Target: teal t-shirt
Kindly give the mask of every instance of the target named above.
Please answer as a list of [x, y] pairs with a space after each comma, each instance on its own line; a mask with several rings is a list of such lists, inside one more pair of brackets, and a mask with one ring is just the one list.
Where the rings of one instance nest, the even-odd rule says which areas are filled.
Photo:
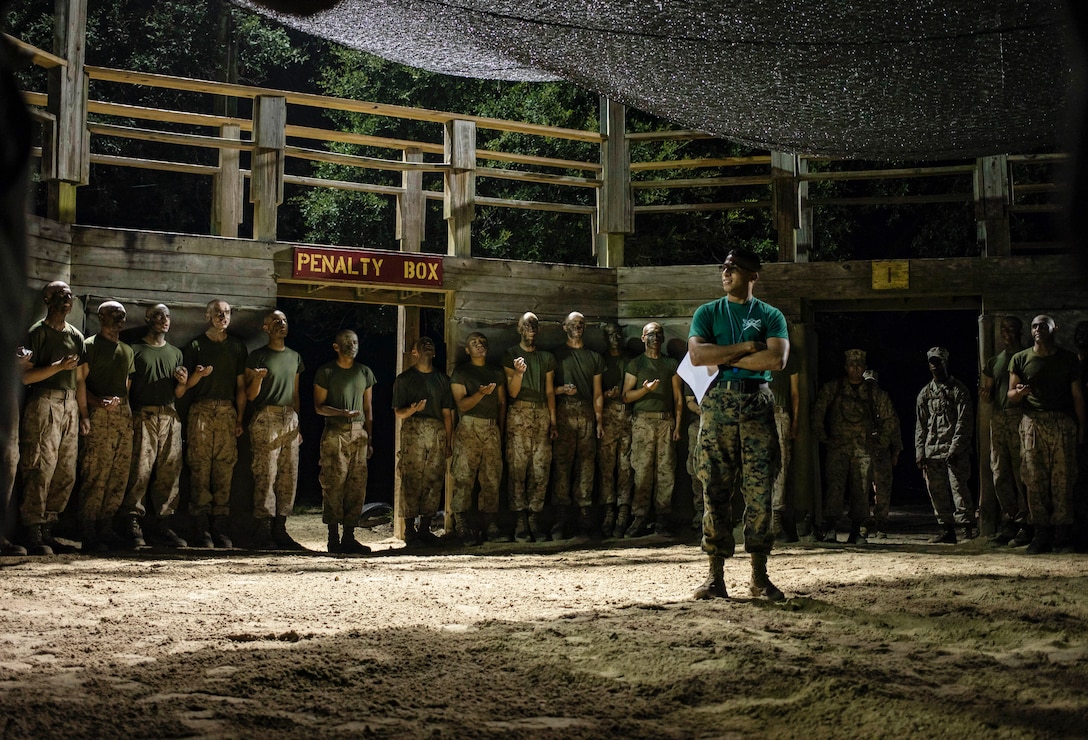
[[201, 380], [186, 393], [192, 401], [205, 400], [235, 400], [238, 376], [244, 375], [248, 351], [244, 343], [235, 337], [229, 336], [223, 341], [217, 342], [202, 334], [189, 342], [183, 351], [185, 365], [191, 376], [197, 365], [212, 366], [213, 370], [211, 374]]
[[505, 380], [505, 373], [501, 368], [488, 364], [481, 366], [474, 365], [470, 362], [466, 362], [456, 367], [450, 379], [451, 385], [455, 384], [463, 386], [467, 395], [471, 396], [478, 392], [480, 387], [492, 383], [496, 383], [496, 390], [490, 394], [482, 397], [472, 409], [461, 415], [484, 419], [497, 420], [499, 412], [499, 389], [504, 388]]
[[603, 375], [605, 368], [604, 360], [600, 354], [588, 348], [572, 348], [565, 345], [556, 350], [555, 354], [556, 362], [556, 368], [553, 385], [558, 386], [571, 383], [577, 387], [576, 397], [591, 404], [593, 400], [593, 376]]
[[428, 373], [420, 372], [415, 366], [402, 373], [395, 379], [393, 389], [393, 409], [406, 407], [426, 398], [427, 403], [424, 409], [415, 415], [423, 418], [431, 418], [440, 420], [444, 418], [443, 409], [454, 409], [449, 377], [437, 368]]
[[[717, 345], [726, 346], [747, 341], [756, 341], [764, 343], [770, 338], [788, 339], [787, 323], [781, 311], [754, 297], [742, 304], [731, 302], [724, 296], [718, 300], [699, 306], [693, 317], [689, 337], [700, 337]], [[753, 378], [769, 382], [771, 376], [770, 371], [755, 372], [736, 368], [719, 368], [737, 379]]]
[[[321, 366], [315, 374], [314, 385], [327, 390], [326, 404], [333, 407], [353, 411], [364, 411], [365, 391], [376, 385], [376, 377], [368, 366], [355, 362], [351, 368], [341, 368], [335, 360]], [[338, 421], [337, 417], [327, 417], [326, 421]]]
[[119, 397], [125, 400], [128, 396], [127, 379], [135, 372], [134, 351], [128, 344], [121, 342], [113, 342], [99, 335], [94, 335], [84, 341], [84, 354], [88, 364], [86, 382], [87, 392], [97, 398]]
[[177, 384], [174, 374], [177, 368], [183, 365], [183, 356], [181, 350], [168, 343], [158, 347], [149, 345], [142, 339], [132, 344], [134, 356], [134, 369], [130, 394], [132, 407], [172, 405], [176, 399], [174, 392]]
[[[37, 322], [30, 328], [24, 346], [33, 352], [31, 360], [34, 367], [43, 367], [51, 365], [69, 355], [79, 355], [81, 364], [84, 360], [83, 353], [85, 339], [81, 332], [72, 325], [66, 322], [64, 331], [59, 331], [47, 325], [43, 319]], [[71, 391], [76, 389], [76, 369], [59, 372], [50, 377], [33, 384], [29, 387], [51, 390], [62, 390]]]
[[274, 350], [267, 345], [249, 354], [245, 367], [252, 369], [267, 368], [268, 372], [262, 383], [261, 390], [251, 404], [255, 410], [266, 406], [292, 406], [294, 401], [295, 376], [301, 374], [305, 369], [301, 356], [292, 349]]
[[642, 412], [675, 412], [672, 378], [677, 374], [678, 362], [670, 357], [649, 358], [644, 353], [628, 362], [624, 373], [635, 377], [634, 389], [640, 389], [647, 380], [660, 379], [657, 387], [632, 404], [632, 410], [637, 413]]
[[546, 382], [546, 376], [548, 372], [555, 372], [556, 367], [555, 358], [552, 353], [538, 349], [533, 352], [527, 352], [518, 344], [508, 349], [503, 358], [503, 367], [513, 369], [515, 359], [521, 357], [526, 361], [527, 369], [523, 376], [520, 390], [515, 401], [541, 403], [547, 401]]

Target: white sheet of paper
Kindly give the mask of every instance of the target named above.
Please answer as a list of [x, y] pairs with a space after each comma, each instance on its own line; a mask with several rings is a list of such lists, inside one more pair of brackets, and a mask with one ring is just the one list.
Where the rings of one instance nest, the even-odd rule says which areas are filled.
[[695, 395], [697, 403], [701, 403], [702, 398], [715, 379], [718, 374], [718, 366], [696, 367], [690, 362], [690, 354], [686, 354], [680, 364], [677, 372], [693, 391]]

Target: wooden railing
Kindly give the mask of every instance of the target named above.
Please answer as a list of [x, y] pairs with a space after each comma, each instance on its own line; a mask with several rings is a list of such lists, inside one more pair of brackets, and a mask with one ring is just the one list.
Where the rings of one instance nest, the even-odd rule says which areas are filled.
[[[471, 256], [471, 224], [477, 206], [560, 212], [590, 217], [599, 236], [594, 246], [601, 265], [622, 265], [622, 253], [600, 248], [634, 229], [633, 217], [669, 213], [754, 209], [767, 210], [779, 234], [780, 259], [804, 261], [811, 243], [813, 206], [915, 205], [975, 202], [984, 254], [1007, 254], [1057, 246], [1011, 241], [1009, 220], [1058, 210], [1062, 184], [1045, 177], [1065, 155], [1000, 156], [949, 165], [856, 169], [781, 153], [630, 162], [630, 146], [711, 138], [694, 130], [626, 133], [618, 145], [603, 133], [258, 87], [91, 66], [82, 69], [96, 93], [110, 85], [143, 86], [252, 101], [252, 117], [172, 110], [85, 98], [83, 131], [71, 131], [57, 123], [58, 102], [37, 91], [24, 96], [42, 130], [42, 180], [58, 180], [57, 159], [80, 147], [63, 146], [65, 137], [86, 136], [82, 149], [90, 164], [213, 176], [212, 232], [235, 237], [242, 219], [242, 178], [250, 178], [254, 239], [275, 240], [277, 215], [285, 184], [379, 194], [399, 199], [397, 232], [403, 250], [416, 251], [421, 245], [426, 200], [442, 201], [448, 226], [448, 252], [459, 256]], [[288, 106], [371, 115], [436, 124], [434, 140], [422, 141], [376, 136], [288, 123]], [[476, 146], [476, 132], [480, 129], [579, 142], [601, 152], [596, 161], [555, 158]], [[948, 178], [949, 190], [921, 195], [808, 197], [809, 183], [930, 178]], [[217, 164], [98, 153], [90, 142], [105, 138], [159, 143], [217, 152]], [[286, 161], [340, 164], [358, 171], [401, 172], [401, 184], [331, 179], [287, 172]], [[491, 178], [538, 184], [552, 188], [553, 200], [522, 200], [477, 196], [476, 181]], [[669, 203], [639, 203], [641, 193], [666, 190], [678, 193], [695, 188], [714, 189], [712, 200], [685, 202], [675, 194]], [[63, 58], [11, 39], [37, 66], [54, 70], [68, 65]], [[333, 152], [332, 144], [352, 144], [390, 152], [389, 158]], [[213, 130], [210, 134], [169, 131], [161, 124]], [[569, 194], [593, 189], [597, 201], [592, 205]], [[622, 130], [622, 114], [601, 130]], [[424, 187], [424, 177], [442, 176], [442, 184]], [[732, 169], [745, 174], [719, 174]], [[243, 169], [243, 154], [251, 165]]]

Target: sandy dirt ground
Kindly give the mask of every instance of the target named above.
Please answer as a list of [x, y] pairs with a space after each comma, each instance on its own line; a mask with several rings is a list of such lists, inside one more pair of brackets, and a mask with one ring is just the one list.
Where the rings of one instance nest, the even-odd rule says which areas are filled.
[[[157, 737], [597, 738], [1088, 737], [1088, 555], [1031, 555], [978, 540], [952, 546], [926, 544], [926, 533], [905, 533], [865, 547], [801, 543], [777, 549], [771, 560], [771, 576], [790, 598], [777, 605], [747, 597], [748, 557], [741, 552], [725, 566], [731, 599], [694, 603], [689, 594], [705, 577], [705, 559], [695, 542], [648, 538], [607, 543], [491, 544], [466, 550], [404, 551], [386, 527], [364, 533], [377, 552], [370, 556], [204, 551], [157, 551], [101, 557], [7, 558], [0, 560], [0, 738]], [[305, 545], [324, 551], [324, 529], [313, 513], [291, 518], [288, 529]]]

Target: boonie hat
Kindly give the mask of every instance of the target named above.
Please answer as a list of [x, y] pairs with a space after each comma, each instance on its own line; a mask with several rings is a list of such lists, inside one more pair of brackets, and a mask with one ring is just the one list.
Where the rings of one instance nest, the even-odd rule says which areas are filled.
[[856, 349], [850, 349], [844, 352], [846, 366], [847, 365], [866, 365], [866, 353], [864, 350]]

